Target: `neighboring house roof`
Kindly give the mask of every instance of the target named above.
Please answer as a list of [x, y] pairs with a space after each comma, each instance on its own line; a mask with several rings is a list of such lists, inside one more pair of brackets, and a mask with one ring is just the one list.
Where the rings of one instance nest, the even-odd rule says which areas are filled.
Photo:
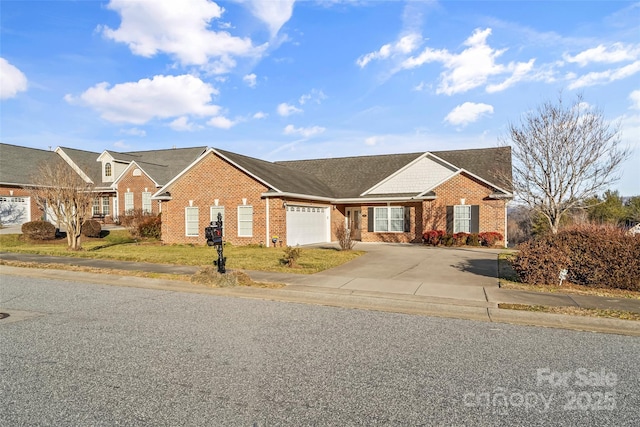
[[134, 161], [142, 169], [159, 185], [164, 185], [181, 172], [207, 150], [207, 147], [199, 146], [200, 147], [180, 148], [176, 148], [160, 150], [141, 151], [131, 152], [121, 152], [107, 151], [116, 161], [127, 163]]
[[34, 176], [40, 164], [57, 160], [58, 156], [55, 152], [44, 150], [0, 143], [0, 183], [7, 185], [30, 185], [34, 184]]
[[110, 187], [110, 183], [102, 183], [102, 173], [101, 164], [96, 161], [96, 160], [100, 153], [93, 152], [82, 150], [65, 147], [58, 147], [57, 149], [69, 157], [69, 158], [93, 183], [97, 188], [106, 187]]
[[[105, 151], [117, 162], [128, 163], [135, 161], [137, 165], [159, 185], [165, 184], [178, 174], [206, 150], [206, 147], [191, 147], [160, 150], [125, 152]], [[64, 147], [59, 147], [94, 183], [98, 187], [110, 188], [113, 182], [102, 182], [102, 163], [97, 161], [101, 153], [92, 152]]]

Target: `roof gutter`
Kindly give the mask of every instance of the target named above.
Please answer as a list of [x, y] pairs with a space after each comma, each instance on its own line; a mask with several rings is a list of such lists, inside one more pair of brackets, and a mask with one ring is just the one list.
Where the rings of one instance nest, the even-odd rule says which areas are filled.
[[332, 198], [317, 196], [312, 196], [298, 193], [278, 192], [268, 192], [260, 194], [264, 198], [269, 198], [273, 197], [282, 198], [291, 198], [307, 200], [320, 201], [335, 204], [352, 204], [366, 202], [373, 202], [377, 203], [386, 202], [411, 202], [419, 200], [432, 200], [437, 198], [433, 195], [425, 196], [417, 196], [409, 197], [405, 196], [399, 197], [379, 197], [357, 198]]

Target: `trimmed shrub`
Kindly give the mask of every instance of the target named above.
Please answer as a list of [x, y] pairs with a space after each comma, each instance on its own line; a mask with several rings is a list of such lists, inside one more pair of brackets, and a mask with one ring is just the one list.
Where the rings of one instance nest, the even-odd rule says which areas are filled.
[[467, 236], [466, 245], [471, 246], [480, 246], [481, 244], [479, 234], [475, 233], [472, 233]]
[[491, 247], [495, 246], [497, 242], [502, 241], [504, 240], [504, 236], [500, 233], [496, 232], [483, 232], [478, 234], [482, 245], [484, 246]]
[[101, 226], [99, 222], [95, 220], [88, 220], [83, 223], [82, 228], [82, 235], [89, 238], [99, 238], [101, 235], [101, 230], [102, 232]]
[[148, 216], [144, 217], [138, 226], [138, 232], [141, 237], [146, 238], [150, 238], [161, 239], [161, 215], [159, 214], [156, 216]]
[[21, 228], [23, 235], [27, 238], [31, 240], [51, 240], [55, 239], [56, 233], [56, 229], [54, 225], [47, 221], [32, 221], [23, 224]]
[[446, 233], [442, 238], [442, 244], [449, 247], [454, 245], [455, 241], [453, 235], [449, 233]]
[[441, 230], [432, 230], [423, 233], [422, 240], [423, 238], [423, 243], [429, 245], [433, 246], [437, 246], [443, 243], [443, 239], [445, 235], [445, 231]]
[[562, 269], [568, 270], [567, 280], [572, 283], [588, 286], [633, 290], [640, 291], [640, 236], [626, 235], [623, 230], [610, 226], [580, 225], [560, 231], [557, 235], [547, 234], [519, 246], [520, 251], [516, 257], [513, 266], [520, 279], [525, 283], [538, 284], [554, 284], [559, 282], [559, 274]]
[[287, 246], [284, 250], [284, 255], [281, 261], [285, 265], [289, 267], [297, 267], [297, 260], [300, 258], [302, 250], [298, 247]]
[[458, 233], [453, 234], [453, 239], [454, 245], [460, 246], [465, 245], [467, 244], [467, 240], [470, 233], [460, 232]]
[[127, 212], [125, 215], [121, 215], [119, 219], [122, 226], [128, 230], [133, 238], [160, 238], [161, 234], [161, 218], [160, 214], [156, 215], [144, 212], [140, 209], [136, 209]]

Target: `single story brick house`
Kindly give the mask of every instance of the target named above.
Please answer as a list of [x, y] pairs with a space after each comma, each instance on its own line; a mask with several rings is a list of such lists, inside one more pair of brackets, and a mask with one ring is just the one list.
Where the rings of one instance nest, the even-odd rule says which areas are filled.
[[423, 231], [437, 229], [453, 233], [496, 231], [506, 236], [506, 205], [513, 198], [511, 182], [511, 152], [509, 147], [292, 161], [269, 162], [219, 149], [209, 148], [153, 195], [151, 199], [160, 201], [162, 216], [162, 240], [166, 243], [204, 244], [204, 228], [221, 213], [224, 220], [224, 240], [239, 245], [253, 244], [274, 245], [273, 240], [277, 235], [277, 245], [291, 246], [335, 241], [335, 227], [342, 222], [355, 231], [355, 239], [365, 242], [421, 242]]

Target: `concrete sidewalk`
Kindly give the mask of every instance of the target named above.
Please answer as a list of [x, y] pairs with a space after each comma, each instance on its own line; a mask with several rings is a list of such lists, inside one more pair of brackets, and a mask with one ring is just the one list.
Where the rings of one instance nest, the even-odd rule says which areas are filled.
[[[428, 283], [408, 278], [375, 278], [357, 277], [335, 274], [349, 272], [344, 266], [314, 275], [305, 275], [256, 271], [247, 271], [253, 280], [261, 282], [282, 283], [288, 285], [281, 289], [235, 288], [211, 289], [186, 282], [123, 276], [86, 273], [49, 269], [29, 269], [0, 266], [0, 274], [29, 275], [120, 286], [133, 286], [231, 296], [316, 304], [468, 319], [563, 328], [640, 336], [640, 322], [620, 320], [498, 309], [498, 303], [515, 303], [535, 305], [599, 308], [640, 312], [640, 300], [607, 298], [592, 296], [564, 295], [510, 290], [498, 288], [496, 279], [491, 285], [477, 286]], [[119, 261], [47, 256], [11, 253], [0, 253], [0, 259], [40, 263], [54, 263], [119, 270], [191, 275], [197, 271], [197, 267]]]

